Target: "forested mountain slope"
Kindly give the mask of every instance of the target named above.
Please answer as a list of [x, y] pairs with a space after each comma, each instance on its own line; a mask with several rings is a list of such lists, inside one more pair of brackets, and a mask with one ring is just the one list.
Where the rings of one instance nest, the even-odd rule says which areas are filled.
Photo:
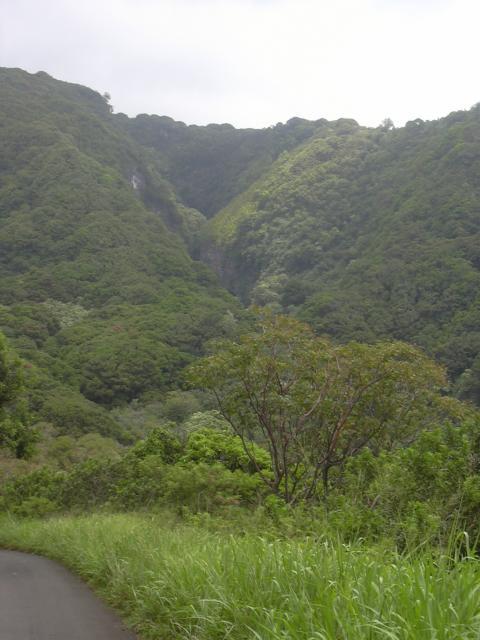
[[109, 434], [117, 429], [103, 407], [112, 407], [151, 392], [175, 387], [182, 367], [202, 351], [203, 341], [221, 333], [224, 317], [239, 308], [235, 300], [220, 287], [214, 274], [204, 265], [192, 262], [181, 239], [168, 229], [164, 222], [182, 218], [183, 212], [170, 186], [159, 175], [153, 158], [116, 126], [108, 103], [98, 94], [83, 87], [59, 82], [42, 73], [31, 75], [19, 70], [0, 70], [0, 327], [32, 366], [31, 405], [38, 416], [60, 428], [81, 431], [96, 429]]
[[257, 179], [263, 175], [282, 152], [294, 148], [309, 138], [318, 130], [328, 125], [327, 120], [309, 121], [294, 117], [285, 124], [279, 123], [275, 126], [261, 130], [249, 129], [236, 129], [228, 124], [211, 124], [207, 126], [186, 125], [168, 117], [150, 116], [143, 114], [131, 119], [120, 113], [117, 117], [117, 124], [138, 142], [153, 151], [166, 176], [172, 184], [185, 204], [200, 211], [208, 218], [227, 205], [232, 198], [245, 190]]
[[480, 402], [480, 300], [479, 296], [480, 108], [456, 113], [435, 122], [412, 121], [401, 129], [361, 127], [351, 119], [309, 121], [296, 118], [265, 130], [237, 130], [229, 125], [187, 126], [166, 117], [113, 114], [108, 100], [88, 88], [57, 81], [44, 73], [33, 74], [5, 68], [0, 73], [0, 327], [30, 366], [30, 404], [36, 416], [62, 431], [120, 433], [108, 410], [138, 399], [156, 397], [181, 384], [182, 367], [201, 353], [208, 338], [233, 333], [242, 314], [240, 303], [222, 288], [210, 268], [189, 256], [201, 257], [216, 269], [226, 287], [247, 303], [265, 304], [300, 316], [337, 340], [395, 338], [417, 343], [447, 364], [459, 394]]
[[465, 397], [480, 400], [480, 107], [467, 112], [458, 112], [435, 122], [412, 121], [401, 129], [322, 129], [302, 146], [280, 157], [266, 175], [231, 203], [212, 220], [211, 227], [216, 247], [212, 252], [228, 286], [247, 300], [293, 312], [312, 323], [317, 330], [343, 340], [354, 339], [371, 341], [386, 336], [417, 343], [447, 364]]

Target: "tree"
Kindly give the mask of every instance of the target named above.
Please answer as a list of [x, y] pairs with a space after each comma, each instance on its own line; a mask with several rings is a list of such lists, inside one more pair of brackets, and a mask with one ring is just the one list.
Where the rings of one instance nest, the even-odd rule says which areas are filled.
[[31, 450], [31, 446], [34, 440], [34, 434], [28, 425], [27, 414], [24, 403], [21, 398], [21, 393], [23, 389], [22, 363], [9, 352], [4, 337], [0, 333], [0, 448], [6, 448], [13, 452], [18, 458], [27, 457]]
[[110, 102], [111, 102], [111, 94], [108, 92], [104, 92], [102, 96], [103, 99], [108, 106], [110, 113], [114, 112], [113, 111], [113, 107]]
[[387, 117], [383, 119], [379, 127], [385, 131], [389, 131], [395, 128], [394, 124], [392, 120], [392, 119]]
[[471, 368], [465, 370], [459, 378], [457, 385], [457, 393], [460, 398], [470, 401], [480, 406], [480, 353], [473, 361]]
[[[415, 347], [399, 342], [390, 342], [367, 345], [356, 343], [336, 345], [324, 338], [316, 337], [308, 326], [288, 317], [265, 315], [259, 317], [257, 332], [242, 337], [238, 343], [225, 341], [218, 344], [214, 353], [190, 367], [190, 381], [213, 392], [222, 415], [241, 439], [245, 450], [256, 470], [272, 491], [290, 503], [318, 497], [320, 484], [327, 495], [330, 468], [340, 466], [366, 447], [377, 449], [411, 441], [420, 430], [427, 427], [459, 405], [439, 393], [446, 383], [444, 371]], [[256, 458], [254, 441], [268, 449], [274, 475], [264, 471]]]

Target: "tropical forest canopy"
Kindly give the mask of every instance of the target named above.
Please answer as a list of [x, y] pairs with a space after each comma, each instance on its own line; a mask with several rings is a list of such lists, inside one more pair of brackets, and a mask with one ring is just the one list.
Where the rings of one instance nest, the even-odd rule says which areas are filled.
[[114, 114], [109, 95], [18, 69], [0, 69], [0, 544], [48, 554], [82, 572], [149, 637], [314, 638], [479, 638], [480, 398], [480, 105], [429, 123], [416, 119], [397, 129], [388, 118], [376, 128], [364, 128], [351, 119], [306, 121], [298, 117], [263, 130], [237, 129], [226, 123], [192, 127], [166, 116]]
[[[192, 390], [186, 369], [209, 352], [211, 339], [235, 340], [252, 330], [254, 319], [247, 307], [254, 304], [308, 323], [332, 353], [343, 345], [364, 344], [366, 359], [404, 341], [447, 368], [441, 393], [480, 404], [480, 106], [431, 122], [416, 120], [397, 130], [388, 119], [376, 128], [364, 128], [351, 119], [306, 121], [298, 117], [263, 130], [237, 129], [225, 123], [191, 127], [165, 116], [114, 114], [109, 97], [81, 86], [55, 80], [44, 72], [30, 74], [18, 69], [0, 69], [0, 329], [8, 341], [1, 346], [7, 362], [16, 362], [22, 378], [14, 404], [4, 410], [12, 417], [8, 449], [31, 450], [19, 426], [21, 411], [29, 415], [47, 458], [78, 460], [113, 443], [130, 444], [167, 421], [187, 433], [195, 414], [202, 428], [214, 423], [211, 412], [218, 409], [207, 380]], [[357, 347], [345, 346], [346, 352], [355, 360]], [[88, 436], [104, 438], [92, 448]]]

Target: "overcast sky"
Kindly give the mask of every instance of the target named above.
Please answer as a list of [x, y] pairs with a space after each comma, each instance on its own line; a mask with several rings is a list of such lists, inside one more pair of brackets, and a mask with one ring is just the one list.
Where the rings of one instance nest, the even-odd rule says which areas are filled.
[[297, 116], [313, 119], [351, 117], [363, 124], [375, 126], [388, 116], [398, 125], [417, 117], [431, 120], [480, 101], [478, 28], [480, 24], [480, 2], [469, 0], [0, 0], [0, 66], [20, 67], [32, 72], [43, 70], [57, 78], [87, 85], [112, 96], [113, 109], [130, 114], [157, 113], [190, 123], [229, 122], [237, 126], [263, 127]]

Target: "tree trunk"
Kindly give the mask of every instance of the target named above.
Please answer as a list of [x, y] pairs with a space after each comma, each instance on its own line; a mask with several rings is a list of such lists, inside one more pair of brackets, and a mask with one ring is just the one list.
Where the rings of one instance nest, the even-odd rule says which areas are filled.
[[323, 499], [325, 503], [327, 502], [329, 491], [329, 475], [330, 465], [327, 463], [324, 464], [322, 471], [323, 494]]

